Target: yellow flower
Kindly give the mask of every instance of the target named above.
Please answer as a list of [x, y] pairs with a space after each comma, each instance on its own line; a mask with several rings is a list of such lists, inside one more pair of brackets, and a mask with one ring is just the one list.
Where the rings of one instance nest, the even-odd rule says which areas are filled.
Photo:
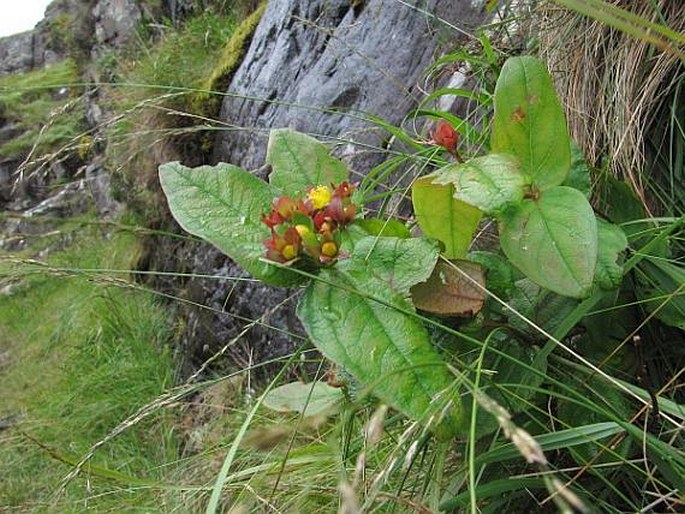
[[308, 199], [312, 202], [312, 206], [316, 209], [322, 209], [328, 205], [332, 198], [332, 192], [329, 187], [324, 185], [320, 185], [311, 189], [307, 195]]

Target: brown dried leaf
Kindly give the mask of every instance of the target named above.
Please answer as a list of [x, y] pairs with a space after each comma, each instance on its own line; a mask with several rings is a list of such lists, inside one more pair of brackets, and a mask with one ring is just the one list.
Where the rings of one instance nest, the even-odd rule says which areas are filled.
[[449, 261], [451, 262], [439, 261], [432, 274], [426, 282], [416, 284], [411, 290], [411, 295], [415, 306], [421, 310], [444, 316], [471, 316], [481, 311], [485, 298], [485, 293], [483, 289], [478, 287], [474, 282], [484, 287], [485, 283], [483, 269], [478, 263], [462, 260]]

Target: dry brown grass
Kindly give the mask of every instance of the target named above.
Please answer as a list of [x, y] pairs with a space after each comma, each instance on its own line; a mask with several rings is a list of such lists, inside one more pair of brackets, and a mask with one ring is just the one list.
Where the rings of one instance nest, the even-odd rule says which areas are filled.
[[[551, 5], [539, 12], [541, 53], [554, 75], [557, 88], [566, 109], [571, 135], [581, 147], [589, 162], [596, 166], [605, 163], [612, 174], [629, 182], [649, 212], [657, 215], [659, 210], [658, 203], [650, 194], [648, 186], [650, 169], [646, 166], [645, 143], [647, 134], [662, 121], [656, 116], [678, 91], [675, 85], [678, 75], [683, 73], [683, 62], [674, 54], [661, 51], [643, 41], [611, 28], [600, 22]], [[650, 2], [639, 0], [614, 0], [613, 3], [654, 22], [664, 24], [679, 32], [685, 31], [685, 3], [680, 0], [657, 0]]]

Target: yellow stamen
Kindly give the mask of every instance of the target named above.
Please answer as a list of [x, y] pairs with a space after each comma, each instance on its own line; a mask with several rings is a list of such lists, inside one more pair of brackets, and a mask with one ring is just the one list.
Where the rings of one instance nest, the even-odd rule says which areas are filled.
[[329, 187], [324, 185], [320, 185], [310, 190], [307, 196], [310, 201], [315, 209], [322, 209], [328, 205], [332, 198], [332, 192]]

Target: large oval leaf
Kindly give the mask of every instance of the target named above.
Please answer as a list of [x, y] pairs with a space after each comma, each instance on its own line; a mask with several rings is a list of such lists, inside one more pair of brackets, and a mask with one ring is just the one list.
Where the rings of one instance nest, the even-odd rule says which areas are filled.
[[187, 168], [176, 161], [159, 166], [160, 181], [172, 214], [184, 230], [213, 244], [256, 278], [273, 285], [287, 286], [303, 282], [303, 278], [294, 272], [274, 266], [260, 260], [265, 252], [263, 242], [269, 235], [268, 229], [260, 220], [261, 215], [270, 210], [273, 198], [272, 191], [266, 183], [234, 165], [221, 163], [216, 166], [204, 166], [196, 168]]
[[584, 297], [592, 285], [598, 250], [598, 234], [596, 219], [590, 205], [580, 191], [564, 186], [557, 186], [541, 193], [538, 199], [526, 199], [518, 206], [509, 210], [500, 219], [500, 237], [501, 247], [511, 262], [536, 283], [561, 295], [576, 297]]
[[369, 236], [397, 237], [400, 238], [411, 238], [411, 232], [404, 223], [398, 220], [394, 219], [366, 218], [367, 219], [359, 219], [354, 221], [354, 227], [361, 227]]
[[[439, 412], [449, 398], [453, 405], [437, 432], [443, 435], [452, 435], [462, 429], [462, 413], [460, 399], [455, 393], [444, 394], [453, 386], [454, 378], [441, 357], [432, 346], [429, 336], [422, 322], [411, 315], [413, 307], [403, 293], [419, 278], [419, 273], [408, 260], [400, 261], [395, 268], [378, 275], [370, 272], [379, 255], [386, 255], [392, 241], [379, 241], [380, 247], [374, 248], [367, 261], [361, 256], [365, 253], [357, 246], [352, 257], [339, 263], [335, 268], [321, 270], [319, 278], [307, 287], [298, 307], [298, 315], [309, 336], [326, 357], [343, 367], [362, 383], [372, 388], [373, 393], [390, 405], [416, 420], [426, 420], [428, 415]], [[363, 244], [370, 243], [375, 238], [367, 238]], [[393, 286], [386, 280], [393, 276]]]
[[384, 283], [386, 287], [403, 296], [407, 296], [412, 286], [428, 279], [436, 265], [439, 254], [438, 244], [431, 240], [420, 238], [374, 237], [364, 237], [357, 242], [348, 261], [343, 264], [348, 273], [355, 275], [361, 283], [371, 275]]
[[433, 177], [433, 183], [443, 185], [451, 185], [455, 188], [453, 193], [455, 198], [477, 208], [490, 215], [497, 214], [510, 204], [516, 204], [522, 200], [524, 193], [524, 178], [518, 170], [518, 164], [512, 156], [491, 154], [479, 157], [460, 164], [453, 164], [442, 168], [429, 176]]
[[348, 179], [348, 171], [344, 163], [330, 155], [327, 147], [315, 139], [305, 134], [297, 132], [291, 129], [276, 129], [271, 131], [267, 148], [266, 162], [273, 168], [269, 178], [270, 184], [284, 194], [292, 196], [306, 192], [311, 186], [338, 184]]
[[445, 245], [444, 254], [446, 258], [451, 259], [461, 258], [465, 256], [482, 215], [479, 209], [460, 200], [454, 198], [454, 184], [450, 183], [445, 185], [433, 183], [433, 177], [428, 176], [417, 179], [412, 186], [412, 200], [417, 222], [425, 235], [440, 241]]
[[565, 179], [570, 167], [570, 142], [567, 132], [565, 116], [546, 68], [539, 60], [530, 56], [509, 58], [503, 67], [495, 89], [495, 111], [491, 141], [492, 152], [512, 154], [520, 160], [521, 172], [541, 189], [545, 189], [561, 184]]

